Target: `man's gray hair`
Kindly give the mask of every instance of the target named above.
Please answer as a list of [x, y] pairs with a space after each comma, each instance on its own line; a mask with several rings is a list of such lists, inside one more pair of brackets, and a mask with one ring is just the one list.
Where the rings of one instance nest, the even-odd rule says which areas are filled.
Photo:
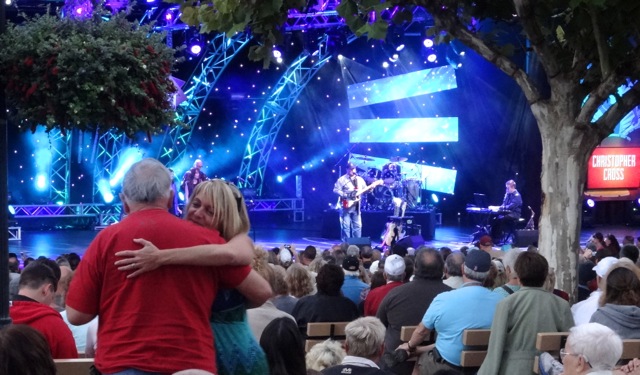
[[403, 272], [402, 274], [398, 275], [392, 275], [385, 273], [386, 276], [386, 280], [389, 281], [403, 282], [405, 277], [405, 273]]
[[169, 198], [171, 190], [171, 180], [170, 173], [164, 165], [155, 159], [150, 158], [146, 158], [132, 165], [125, 175], [123, 181], [122, 193], [126, 198], [132, 202], [141, 203], [152, 203], [162, 198], [166, 199]]
[[622, 355], [623, 346], [622, 339], [610, 328], [598, 323], [588, 323], [571, 328], [567, 341], [570, 346], [573, 353], [582, 355], [586, 361], [591, 365], [592, 369], [597, 371], [608, 370], [612, 370]]
[[445, 262], [446, 271], [449, 276], [462, 276], [462, 265], [464, 264], [465, 258], [464, 254], [460, 252], [454, 252], [448, 256]]
[[481, 272], [475, 271], [469, 268], [465, 265], [464, 268], [464, 275], [468, 278], [474, 281], [480, 282], [484, 282], [485, 280], [488, 276], [490, 272], [491, 271]]
[[386, 328], [379, 319], [375, 317], [363, 317], [350, 322], [345, 328], [347, 354], [353, 356], [368, 358], [373, 358], [377, 356], [384, 342]]
[[515, 270], [515, 263], [518, 257], [522, 252], [523, 251], [516, 248], [513, 248], [506, 252], [506, 253], [502, 259], [502, 262], [504, 266], [506, 271], [507, 267], [509, 267], [511, 274], [510, 272], [510, 276], [511, 278], [515, 278], [518, 276]]

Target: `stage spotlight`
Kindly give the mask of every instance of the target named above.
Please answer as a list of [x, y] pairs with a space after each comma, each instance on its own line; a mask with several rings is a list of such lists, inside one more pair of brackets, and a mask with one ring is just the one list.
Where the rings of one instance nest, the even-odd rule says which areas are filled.
[[403, 43], [401, 44], [396, 47], [396, 51], [398, 52], [402, 51], [405, 47], [405, 44]]
[[589, 208], [594, 208], [595, 204], [595, 201], [592, 199], [587, 199], [586, 203]]
[[344, 57], [344, 56], [340, 54], [337, 56], [338, 60], [342, 60]]
[[199, 55], [202, 51], [202, 45], [198, 42], [196, 42], [192, 41], [189, 48], [189, 52], [193, 55], [195, 56]]
[[277, 181], [278, 183], [282, 183], [283, 181], [283, 177], [281, 176], [277, 176]]
[[178, 194], [178, 197], [180, 201], [185, 201], [185, 196], [183, 192], [181, 190]]
[[276, 58], [277, 59], [282, 57], [282, 52], [274, 47], [273, 52], [272, 51], [274, 58]]
[[9, 219], [13, 219], [13, 218], [15, 215], [16, 211], [14, 206], [12, 205], [8, 205], [8, 209]]
[[167, 22], [171, 22], [173, 20], [173, 16], [172, 11], [170, 8], [165, 14], [165, 19]]
[[47, 179], [46, 175], [42, 174], [40, 174], [36, 176], [36, 188], [41, 191], [46, 189], [47, 187]]
[[114, 200], [114, 196], [111, 190], [109, 182], [105, 179], [102, 179], [98, 181], [98, 189], [105, 203], [110, 203]]
[[437, 204], [439, 201], [439, 197], [434, 193], [431, 194], [431, 199], [434, 204]]
[[389, 61], [394, 63], [397, 62], [399, 57], [398, 54], [393, 54], [390, 58], [389, 56]]
[[382, 67], [386, 69], [387, 68], [389, 68], [389, 63], [385, 61], [385, 62], [382, 63]]
[[7, 6], [11, 6], [12, 4], [12, 0], [5, 0], [6, 7]]
[[129, 148], [121, 153], [122, 156], [120, 158], [119, 163], [109, 182], [110, 187], [115, 187], [123, 179], [124, 175], [130, 168], [133, 164], [142, 159], [142, 153], [136, 148]]
[[434, 43], [432, 39], [426, 38], [423, 42], [424, 47], [428, 48], [432, 48], [434, 45]]
[[437, 55], [434, 53], [432, 53], [427, 56], [427, 61], [432, 63], [436, 61], [437, 59]]

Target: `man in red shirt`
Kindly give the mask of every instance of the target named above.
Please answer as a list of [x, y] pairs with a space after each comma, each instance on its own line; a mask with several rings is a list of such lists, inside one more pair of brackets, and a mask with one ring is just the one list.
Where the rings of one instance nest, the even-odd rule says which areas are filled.
[[49, 306], [55, 299], [57, 287], [61, 272], [59, 267], [54, 261], [47, 259], [38, 259], [29, 264], [22, 272], [20, 279], [18, 295], [14, 299], [10, 311], [10, 316], [14, 324], [26, 324], [42, 333], [48, 343], [52, 356], [57, 359], [74, 358], [78, 357], [76, 346], [72, 333], [58, 312]]
[[364, 308], [364, 316], [376, 316], [380, 304], [389, 291], [390, 291], [396, 287], [402, 285], [405, 275], [406, 264], [405, 263], [404, 258], [396, 254], [394, 254], [386, 258], [384, 265], [384, 277], [387, 282], [385, 286], [378, 287], [370, 291], [365, 299]]
[[210, 309], [219, 287], [234, 288], [244, 280], [251, 270], [249, 266], [221, 267], [165, 266], [131, 279], [114, 265], [117, 259], [114, 253], [136, 246], [132, 239], [145, 238], [161, 249], [220, 243], [224, 242], [219, 233], [177, 218], [167, 211], [172, 198], [171, 181], [168, 170], [155, 159], [145, 159], [133, 165], [124, 178], [121, 196], [127, 217], [120, 222], [101, 231], [87, 249], [71, 283], [67, 298], [68, 321], [76, 325], [85, 324], [99, 314], [98, 343], [94, 365], [104, 374], [116, 374], [126, 371], [133, 373], [172, 373], [187, 369], [198, 369], [216, 373], [215, 356], [212, 333], [209, 323]]

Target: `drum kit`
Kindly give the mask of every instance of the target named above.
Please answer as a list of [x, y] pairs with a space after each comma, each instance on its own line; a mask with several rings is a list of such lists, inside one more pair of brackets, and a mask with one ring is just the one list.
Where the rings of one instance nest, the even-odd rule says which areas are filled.
[[373, 161], [374, 159], [364, 156], [353, 157], [364, 162], [358, 169], [358, 173], [365, 181], [369, 185], [378, 180], [383, 180], [384, 184], [376, 187], [371, 194], [364, 195], [363, 204], [362, 209], [372, 211], [392, 211], [400, 204], [406, 202], [408, 208], [415, 209], [419, 208], [421, 204], [421, 197], [422, 181], [417, 178], [407, 178], [407, 173], [402, 172], [402, 163], [408, 160], [404, 157], [393, 157], [388, 159], [388, 163], [381, 168], [371, 167], [365, 167], [367, 161]]

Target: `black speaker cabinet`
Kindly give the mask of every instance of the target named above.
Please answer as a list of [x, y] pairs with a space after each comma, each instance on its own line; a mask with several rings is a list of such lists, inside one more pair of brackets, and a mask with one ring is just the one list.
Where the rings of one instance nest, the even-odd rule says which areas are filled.
[[537, 247], [539, 233], [538, 230], [516, 230], [513, 245], [516, 247], [527, 247], [530, 245], [536, 245]]

